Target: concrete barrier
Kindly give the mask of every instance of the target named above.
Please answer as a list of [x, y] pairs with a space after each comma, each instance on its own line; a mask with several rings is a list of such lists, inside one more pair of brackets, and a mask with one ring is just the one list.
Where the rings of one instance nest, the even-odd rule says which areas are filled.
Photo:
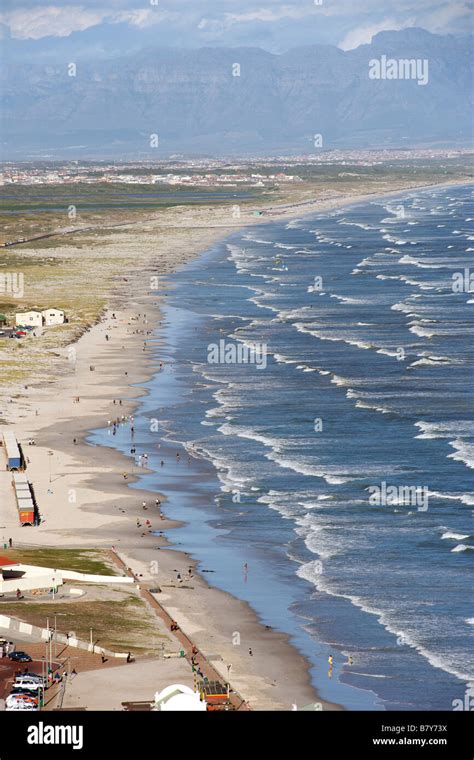
[[65, 581], [75, 580], [80, 582], [113, 585], [129, 585], [134, 583], [133, 578], [126, 576], [117, 576], [99, 575], [82, 573], [61, 569], [48, 568], [22, 564], [14, 565], [15, 572], [22, 572], [25, 574], [21, 577], [4, 580], [0, 579], [0, 593], [19, 590], [22, 591], [49, 588], [62, 586]]
[[[24, 622], [16, 618], [0, 615], [0, 628], [7, 629], [13, 640], [16, 633], [33, 637], [46, 642], [50, 639], [54, 632], [52, 629], [45, 629]], [[64, 634], [57, 633], [54, 639], [58, 642], [80, 649], [98, 654], [103, 654], [111, 658], [127, 659], [128, 652], [113, 652], [102, 647], [91, 645], [90, 642], [81, 640], [77, 638], [68, 637]]]

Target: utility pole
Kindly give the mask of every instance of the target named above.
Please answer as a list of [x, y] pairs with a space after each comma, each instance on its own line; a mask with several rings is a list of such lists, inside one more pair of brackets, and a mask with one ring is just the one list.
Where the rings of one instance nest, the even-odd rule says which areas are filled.
[[46, 621], [47, 636], [46, 647], [46, 668], [47, 672], [46, 674], [49, 681], [49, 676], [50, 660], [49, 655], [50, 639], [50, 635], [49, 618], [47, 618]]

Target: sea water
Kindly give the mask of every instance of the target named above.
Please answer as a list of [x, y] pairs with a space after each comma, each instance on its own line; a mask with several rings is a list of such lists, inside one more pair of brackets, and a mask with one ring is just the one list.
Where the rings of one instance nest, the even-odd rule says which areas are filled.
[[[137, 451], [146, 451], [153, 474], [142, 477], [137, 486], [155, 488], [167, 494], [169, 516], [185, 520], [187, 526], [169, 535], [177, 548], [190, 551], [213, 584], [249, 602], [264, 623], [286, 632], [311, 664], [312, 679], [321, 696], [353, 709], [450, 710], [474, 677], [472, 596], [474, 480], [473, 374], [474, 285], [469, 293], [469, 272], [474, 270], [474, 205], [470, 186], [413, 191], [291, 221], [278, 220], [235, 234], [169, 278], [156, 356], [166, 363], [150, 384], [135, 421]], [[266, 365], [209, 361], [210, 347], [222, 342], [266, 349]], [[150, 420], [158, 420], [159, 436], [151, 431]], [[122, 432], [113, 444], [127, 447]]]

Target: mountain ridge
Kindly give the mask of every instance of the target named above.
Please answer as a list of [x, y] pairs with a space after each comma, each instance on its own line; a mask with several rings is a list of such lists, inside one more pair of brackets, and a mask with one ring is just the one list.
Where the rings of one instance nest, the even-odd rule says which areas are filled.
[[[4, 156], [47, 150], [67, 155], [79, 142], [83, 154], [156, 156], [156, 149], [150, 146], [150, 134], [158, 135], [160, 153], [210, 151], [220, 154], [239, 152], [315, 152], [314, 136], [321, 133], [324, 147], [392, 147], [409, 144], [457, 143], [469, 140], [471, 134], [472, 80], [469, 66], [470, 36], [435, 35], [422, 29], [413, 28], [397, 32], [384, 31], [374, 36], [372, 43], [346, 52], [332, 45], [302, 46], [277, 55], [255, 47], [145, 48], [126, 57], [77, 62], [76, 76], [68, 76], [68, 62], [31, 65], [12, 63], [3, 67], [0, 76], [3, 119], [2, 134]], [[369, 78], [369, 61], [384, 54], [388, 57], [429, 59], [429, 83], [421, 88], [416, 81], [377, 81]]]

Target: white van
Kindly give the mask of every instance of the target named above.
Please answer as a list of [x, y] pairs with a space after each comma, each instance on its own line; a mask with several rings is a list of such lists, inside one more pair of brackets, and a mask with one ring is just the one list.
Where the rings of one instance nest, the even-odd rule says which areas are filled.
[[34, 673], [22, 673], [15, 676], [15, 683], [18, 683], [20, 681], [33, 681], [38, 683], [42, 685], [44, 683], [44, 679], [41, 675]]
[[25, 688], [33, 691], [37, 691], [45, 687], [44, 686], [43, 682], [32, 678], [27, 676], [23, 677], [19, 676], [15, 679], [14, 686], [16, 688]]

